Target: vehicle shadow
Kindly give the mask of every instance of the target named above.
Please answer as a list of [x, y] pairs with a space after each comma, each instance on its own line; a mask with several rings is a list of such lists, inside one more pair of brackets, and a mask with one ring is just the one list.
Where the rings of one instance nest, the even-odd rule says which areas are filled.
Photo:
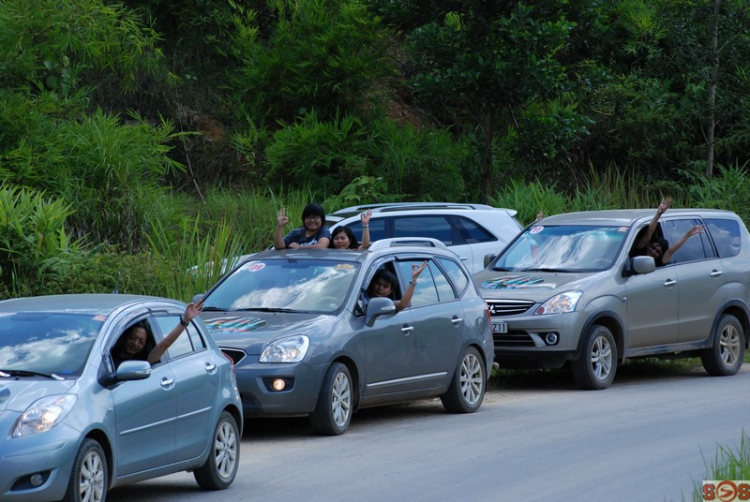
[[[520, 369], [516, 370], [505, 369], [495, 370], [488, 383], [488, 392], [515, 390], [525, 391], [557, 389], [562, 390], [578, 390], [579, 386], [575, 382], [568, 366], [559, 369], [549, 370]], [[613, 386], [635, 383], [641, 381], [657, 379], [665, 379], [686, 378], [707, 375], [698, 358], [671, 360], [660, 360], [654, 358], [627, 360], [624, 364], [618, 366]]]

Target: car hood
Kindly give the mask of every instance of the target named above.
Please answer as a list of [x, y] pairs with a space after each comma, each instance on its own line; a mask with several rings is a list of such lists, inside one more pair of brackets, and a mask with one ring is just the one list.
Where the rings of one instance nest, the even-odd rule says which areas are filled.
[[248, 312], [218, 312], [202, 313], [201, 316], [219, 347], [243, 349], [248, 355], [259, 355], [267, 344], [276, 339], [291, 335], [308, 334], [334, 322], [338, 317], [331, 315], [300, 313], [273, 313], [250, 311]]
[[52, 380], [41, 380], [34, 378], [23, 378], [19, 379], [14, 379], [0, 380], [0, 412], [9, 411], [24, 412], [28, 406], [38, 399], [49, 395], [64, 394], [76, 383], [76, 380], [64, 380], [60, 381]]
[[584, 289], [585, 285], [591, 281], [600, 280], [608, 271], [596, 272], [567, 273], [555, 272], [538, 272], [534, 271], [524, 272], [515, 271], [509, 272], [486, 269], [474, 275], [473, 279], [484, 298], [517, 298], [521, 295], [529, 299], [544, 300], [558, 293], [575, 289]]

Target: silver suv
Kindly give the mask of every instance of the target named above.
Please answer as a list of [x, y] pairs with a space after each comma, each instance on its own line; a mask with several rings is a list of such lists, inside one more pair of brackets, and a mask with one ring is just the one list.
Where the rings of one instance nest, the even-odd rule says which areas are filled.
[[349, 227], [360, 242], [362, 233], [360, 213], [369, 209], [373, 212], [370, 222], [370, 235], [372, 241], [388, 238], [413, 237], [423, 237], [436, 239], [442, 242], [462, 260], [472, 274], [478, 272], [514, 238], [524, 228], [515, 218], [517, 211], [479, 204], [437, 203], [407, 203], [354, 206], [337, 211], [326, 217], [332, 232], [337, 227], [343, 225]]
[[750, 315], [750, 244], [747, 228], [735, 213], [716, 210], [684, 210], [665, 212], [656, 229], [656, 235], [674, 244], [698, 224], [705, 230], [687, 239], [666, 265], [658, 267], [651, 256], [634, 256], [634, 250], [654, 215], [654, 210], [623, 210], [562, 214], [546, 218], [531, 225], [520, 235], [483, 271], [473, 277], [488, 304], [492, 317], [496, 361], [502, 367], [538, 367], [557, 368], [569, 361], [576, 381], [586, 389], [604, 389], [612, 383], [618, 364], [627, 359], [649, 356], [666, 357], [700, 357], [707, 372], [713, 375], [733, 375], [740, 369], [746, 349]]

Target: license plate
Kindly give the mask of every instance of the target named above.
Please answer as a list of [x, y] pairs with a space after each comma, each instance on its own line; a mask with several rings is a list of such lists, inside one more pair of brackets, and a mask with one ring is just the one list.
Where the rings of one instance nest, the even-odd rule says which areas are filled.
[[504, 334], [508, 332], [507, 323], [505, 322], [492, 322], [492, 332], [495, 333], [500, 334]]

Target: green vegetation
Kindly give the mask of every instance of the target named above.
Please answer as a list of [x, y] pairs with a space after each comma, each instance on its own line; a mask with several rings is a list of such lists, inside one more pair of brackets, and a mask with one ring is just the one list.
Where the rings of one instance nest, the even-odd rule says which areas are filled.
[[[708, 461], [704, 458], [706, 466], [706, 473], [703, 479], [708, 480], [750, 480], [750, 438], [748, 438], [743, 430], [739, 444], [736, 449], [718, 445], [714, 460]], [[703, 500], [702, 480], [696, 480], [691, 500], [698, 502]]]
[[414, 200], [486, 202], [518, 210], [521, 221], [531, 222], [536, 214], [625, 207], [655, 207], [664, 195], [672, 196], [675, 205], [731, 209], [750, 222], [750, 4], [745, 0], [551, 0], [499, 2], [392, 0], [123, 0], [33, 0], [0, 1], [0, 297], [71, 292], [124, 292], [172, 296], [185, 301], [214, 282], [229, 258], [263, 249], [271, 243], [276, 211], [285, 206], [295, 226], [306, 202], [320, 201], [329, 212], [352, 204]]

